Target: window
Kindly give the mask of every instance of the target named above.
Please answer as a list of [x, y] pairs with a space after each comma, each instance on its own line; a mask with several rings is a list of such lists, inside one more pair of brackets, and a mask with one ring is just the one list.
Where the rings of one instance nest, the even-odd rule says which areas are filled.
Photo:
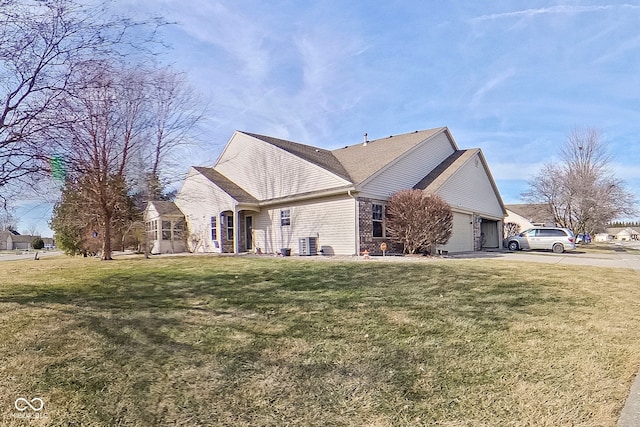
[[227, 239], [230, 241], [234, 240], [234, 224], [233, 217], [232, 215], [228, 215], [227, 217], [226, 215], [227, 223]]
[[377, 204], [372, 204], [372, 217], [373, 233], [373, 237], [384, 237], [384, 217], [383, 212], [384, 210], [383, 205]]
[[217, 239], [217, 218], [216, 216], [212, 216], [210, 220], [211, 224], [211, 237], [212, 241], [216, 241]]
[[184, 220], [177, 220], [173, 222], [173, 237], [172, 235], [173, 240], [182, 240], [184, 235], [185, 225], [185, 224]]
[[162, 221], [162, 240], [171, 240], [171, 233], [172, 229], [171, 225], [171, 221]]
[[280, 220], [281, 226], [290, 226], [291, 222], [291, 220], [290, 209], [285, 209], [280, 211]]
[[537, 235], [539, 237], [566, 237], [566, 233], [562, 230], [554, 229], [539, 229]]
[[155, 219], [154, 221], [150, 221], [146, 222], [146, 227], [147, 235], [149, 240], [157, 240], [157, 222]]

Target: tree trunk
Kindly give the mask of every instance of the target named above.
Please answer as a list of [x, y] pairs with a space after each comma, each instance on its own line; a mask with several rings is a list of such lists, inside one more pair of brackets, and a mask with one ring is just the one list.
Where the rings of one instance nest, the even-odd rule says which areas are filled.
[[102, 260], [112, 260], [111, 234], [111, 217], [105, 218], [104, 227], [103, 243], [103, 247]]

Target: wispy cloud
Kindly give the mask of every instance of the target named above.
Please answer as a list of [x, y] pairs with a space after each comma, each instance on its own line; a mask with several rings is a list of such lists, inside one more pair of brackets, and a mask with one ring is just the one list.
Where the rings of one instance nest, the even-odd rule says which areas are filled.
[[516, 11], [492, 14], [484, 15], [472, 18], [470, 21], [474, 22], [487, 21], [509, 18], [531, 18], [543, 15], [564, 15], [577, 14], [623, 8], [640, 9], [640, 5], [624, 4], [620, 5], [597, 5], [591, 6], [569, 5], [560, 5], [543, 8], [528, 9]]
[[516, 74], [515, 69], [511, 68], [503, 71], [483, 84], [473, 95], [470, 102], [470, 106], [475, 108], [485, 95], [504, 83], [510, 78]]

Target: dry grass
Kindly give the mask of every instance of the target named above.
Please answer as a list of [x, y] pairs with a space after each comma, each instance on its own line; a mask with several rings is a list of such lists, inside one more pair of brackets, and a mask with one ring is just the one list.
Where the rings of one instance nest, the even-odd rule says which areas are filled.
[[211, 425], [335, 425], [390, 426], [413, 425], [471, 426], [545, 425], [554, 426], [614, 426], [640, 362], [640, 280], [634, 271], [533, 265], [493, 260], [387, 263], [307, 262], [295, 259], [252, 259], [205, 257], [162, 258], [107, 261], [62, 258], [0, 263], [0, 277], [7, 278], [0, 287], [0, 417], [2, 425], [24, 425], [13, 405], [16, 398], [42, 397], [47, 418], [36, 421], [40, 425], [104, 426]]

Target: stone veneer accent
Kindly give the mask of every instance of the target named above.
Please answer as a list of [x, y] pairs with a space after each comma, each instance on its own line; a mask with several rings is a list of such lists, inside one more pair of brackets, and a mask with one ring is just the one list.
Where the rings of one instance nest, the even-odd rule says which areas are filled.
[[481, 221], [481, 217], [474, 213], [472, 216], [473, 226], [473, 231], [472, 229], [474, 246], [474, 251], [480, 251], [482, 248], [482, 240]]
[[[372, 211], [373, 199], [365, 198], [357, 198], [359, 210], [359, 247], [360, 255], [367, 249], [371, 255], [381, 255], [382, 253], [380, 246], [383, 242], [387, 244], [387, 253], [403, 253], [403, 245], [393, 242], [389, 237], [381, 238], [374, 238], [373, 234]], [[376, 204], [383, 203], [376, 200]]]
[[[227, 217], [233, 214], [229, 211], [224, 212], [224, 218], [223, 223], [220, 227], [220, 231], [222, 234], [222, 253], [233, 253], [234, 249], [233, 240], [227, 238], [228, 234], [227, 227]], [[234, 227], [236, 227], [238, 222], [236, 217], [234, 220]]]

